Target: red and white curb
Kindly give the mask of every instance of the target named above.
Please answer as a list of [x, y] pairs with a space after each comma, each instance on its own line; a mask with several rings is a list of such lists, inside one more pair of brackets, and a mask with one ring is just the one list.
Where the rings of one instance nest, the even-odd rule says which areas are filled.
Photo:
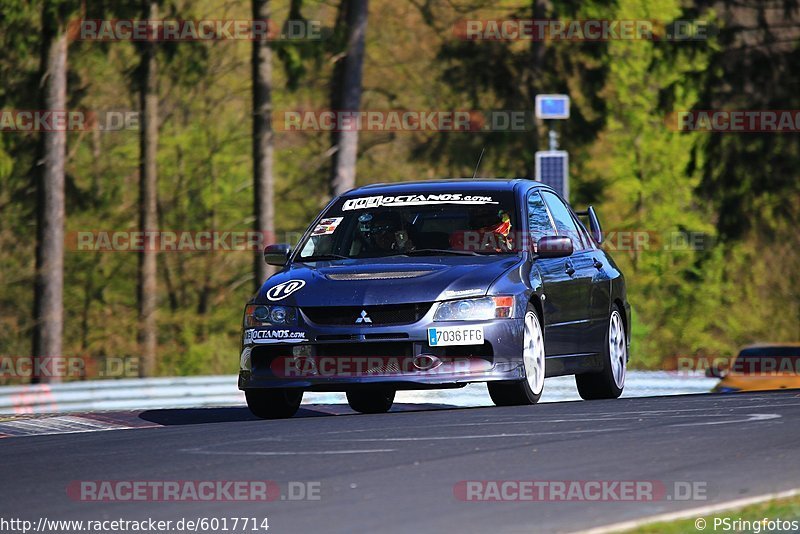
[[32, 417], [12, 417], [0, 420], [0, 438], [18, 437], [23, 436], [64, 434], [142, 428], [158, 427], [163, 425], [143, 420], [138, 417], [138, 413], [126, 413], [104, 414], [98, 413], [96, 414], [78, 414]]

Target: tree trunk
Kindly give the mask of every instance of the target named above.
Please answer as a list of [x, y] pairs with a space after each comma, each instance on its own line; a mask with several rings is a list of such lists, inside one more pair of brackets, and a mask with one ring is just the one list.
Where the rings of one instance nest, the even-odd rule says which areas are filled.
[[[35, 319], [33, 346], [33, 356], [43, 363], [45, 369], [59, 369], [58, 360], [62, 358], [63, 308], [64, 231], [65, 215], [65, 183], [66, 131], [42, 132], [40, 168], [38, 175], [37, 202], [37, 237], [34, 309]], [[46, 110], [67, 110], [67, 56], [68, 42], [63, 20], [55, 21], [44, 7], [43, 14], [44, 41], [42, 51], [42, 64], [43, 74], [41, 84], [43, 89], [42, 108]], [[35, 373], [31, 382], [59, 382], [61, 377]]]
[[[337, 65], [332, 98], [332, 110], [336, 112], [347, 111], [359, 111], [362, 89], [362, 72], [368, 13], [368, 0], [342, 0], [345, 4], [348, 41], [346, 52], [341, 65]], [[356, 186], [356, 166], [358, 146], [358, 129], [345, 131], [332, 132], [332, 142], [334, 150], [330, 182], [332, 194], [336, 196]]]
[[[158, 107], [157, 79], [158, 73], [155, 40], [143, 43], [141, 88], [140, 92], [142, 116], [140, 135], [140, 231], [157, 231], [157, 183]], [[147, 246], [139, 254], [138, 289], [139, 325], [138, 339], [140, 348], [141, 362], [139, 369], [140, 377], [152, 376], [155, 370], [157, 346], [157, 325], [156, 318], [157, 296], [157, 250], [149, 250]], [[143, 6], [147, 19], [158, 20], [158, 2], [154, 0], [144, 0]]]
[[[251, 64], [253, 88], [252, 92], [253, 104], [253, 148], [254, 198], [254, 231], [272, 241], [274, 240], [274, 212], [273, 149], [272, 104], [271, 96], [272, 86], [272, 52], [269, 41], [264, 40], [253, 40]], [[255, 285], [256, 291], [272, 271], [264, 261], [263, 250], [256, 250], [254, 256], [254, 269]], [[253, 20], [268, 20], [270, 15], [269, 0], [252, 0]]]

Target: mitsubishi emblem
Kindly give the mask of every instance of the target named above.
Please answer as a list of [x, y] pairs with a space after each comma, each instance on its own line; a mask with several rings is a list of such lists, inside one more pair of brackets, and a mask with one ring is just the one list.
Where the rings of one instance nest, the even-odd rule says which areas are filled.
[[355, 323], [358, 324], [366, 323], [367, 324], [371, 324], [372, 322], [371, 318], [369, 317], [367, 312], [366, 310], [362, 310], [359, 317], [356, 319]]

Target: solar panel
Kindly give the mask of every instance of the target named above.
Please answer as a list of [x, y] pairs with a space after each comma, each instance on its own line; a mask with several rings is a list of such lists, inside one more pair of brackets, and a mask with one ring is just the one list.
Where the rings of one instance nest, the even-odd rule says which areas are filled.
[[568, 172], [569, 160], [567, 151], [538, 151], [535, 155], [535, 180], [543, 183], [555, 189], [565, 200], [569, 201], [569, 193]]

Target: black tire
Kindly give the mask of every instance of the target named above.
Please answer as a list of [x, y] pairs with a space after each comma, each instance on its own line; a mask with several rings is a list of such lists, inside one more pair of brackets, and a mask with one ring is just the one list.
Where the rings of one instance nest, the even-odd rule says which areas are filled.
[[539, 400], [541, 395], [536, 396], [531, 392], [525, 390], [531, 390], [525, 381], [515, 381], [511, 382], [503, 381], [487, 382], [489, 394], [493, 402], [497, 406], [510, 406], [531, 405], [536, 404]]
[[[609, 319], [609, 325], [607, 329], [602, 354], [604, 367], [601, 372], [581, 374], [575, 376], [577, 388], [580, 396], [583, 400], [616, 399], [622, 394], [624, 388], [625, 370], [628, 356], [627, 351], [627, 334], [621, 312], [618, 306], [614, 303]], [[612, 344], [611, 340], [612, 324], [616, 313], [621, 331], [625, 363], [623, 367], [620, 385], [615, 377], [615, 368], [612, 364]]]
[[278, 419], [291, 417], [299, 410], [303, 395], [303, 390], [297, 389], [252, 389], [244, 391], [248, 407], [253, 414], [258, 417], [264, 419]]
[[[498, 406], [532, 405], [537, 403], [541, 397], [544, 383], [544, 344], [543, 333], [540, 319], [534, 307], [529, 304], [526, 310], [525, 321], [531, 320], [533, 325], [538, 331], [538, 341], [541, 345], [541, 378], [541, 385], [537, 385], [538, 392], [534, 391], [528, 378], [528, 371], [526, 367], [526, 378], [518, 381], [500, 381], [487, 383], [488, 390], [493, 403]], [[522, 345], [523, 365], [525, 365], [524, 349], [527, 342], [527, 330], [524, 331]]]
[[375, 388], [377, 389], [360, 389], [348, 390], [346, 393], [348, 403], [353, 410], [361, 413], [368, 414], [386, 413], [391, 409], [396, 393], [394, 389]]

